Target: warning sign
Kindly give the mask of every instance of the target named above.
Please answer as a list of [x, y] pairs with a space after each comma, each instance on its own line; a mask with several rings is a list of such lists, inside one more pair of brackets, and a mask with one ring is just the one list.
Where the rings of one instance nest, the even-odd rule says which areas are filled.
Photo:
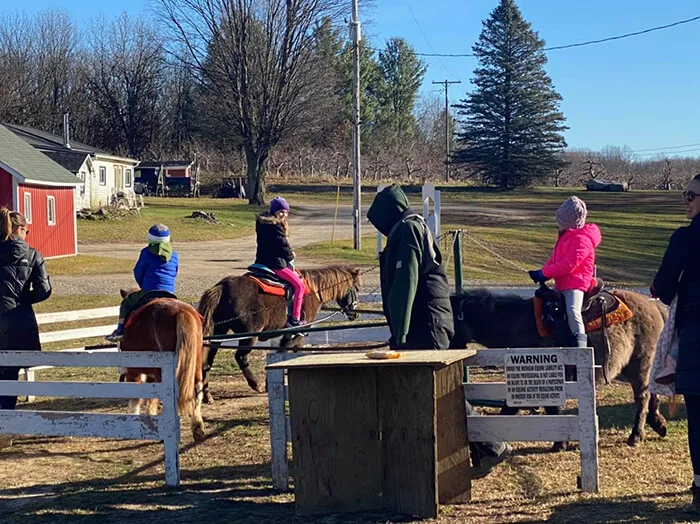
[[506, 391], [506, 401], [508, 406], [523, 406], [528, 407], [551, 406], [562, 406], [566, 401], [565, 387], [564, 360], [562, 355], [559, 351], [533, 353], [518, 351], [506, 352], [505, 363]]

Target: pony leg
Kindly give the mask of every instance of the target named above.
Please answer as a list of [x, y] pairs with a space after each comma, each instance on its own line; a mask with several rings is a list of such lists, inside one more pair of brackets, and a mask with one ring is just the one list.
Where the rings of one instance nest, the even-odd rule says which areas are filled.
[[262, 392], [259, 385], [257, 378], [251, 369], [248, 361], [248, 357], [252, 350], [252, 348], [257, 341], [257, 338], [253, 338], [247, 339], [241, 341], [235, 354], [235, 359], [239, 366], [249, 386], [256, 392]]
[[[140, 415], [144, 401], [144, 399], [137, 398], [133, 399], [130, 399], [128, 403], [128, 411], [132, 414]], [[126, 382], [135, 382], [141, 384], [146, 382], [146, 376], [143, 374], [138, 375], [135, 380], [133, 376], [127, 371], [125, 379]]]
[[201, 409], [203, 397], [203, 386], [202, 382], [198, 382], [195, 387], [196, 396], [195, 397], [195, 405], [192, 417], [191, 418], [191, 427], [193, 435], [193, 439], [197, 442], [201, 442], [205, 439], [204, 424], [201, 412]]
[[203, 377], [203, 402], [210, 405], [214, 400], [210, 392], [209, 385], [209, 375], [214, 363], [215, 358], [218, 352], [219, 348], [218, 346], [208, 346], [205, 352], [205, 357], [202, 369]]
[[647, 422], [654, 431], [662, 437], [666, 437], [667, 433], [667, 429], [666, 420], [659, 410], [660, 403], [657, 395], [652, 393], [649, 400], [649, 410], [647, 416]]
[[644, 440], [644, 426], [647, 419], [649, 407], [650, 395], [648, 388], [648, 384], [640, 384], [638, 380], [634, 380], [628, 376], [626, 377], [631, 380], [631, 384], [633, 389], [636, 409], [635, 419], [633, 429], [628, 439], [628, 445], [632, 447], [638, 446]]

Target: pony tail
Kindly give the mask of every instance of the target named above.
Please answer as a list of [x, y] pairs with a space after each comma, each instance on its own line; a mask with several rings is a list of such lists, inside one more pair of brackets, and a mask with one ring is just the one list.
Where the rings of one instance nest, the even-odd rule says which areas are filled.
[[11, 211], [7, 207], [3, 206], [4, 207], [0, 207], [0, 241], [6, 241], [10, 239], [12, 235], [12, 230]]

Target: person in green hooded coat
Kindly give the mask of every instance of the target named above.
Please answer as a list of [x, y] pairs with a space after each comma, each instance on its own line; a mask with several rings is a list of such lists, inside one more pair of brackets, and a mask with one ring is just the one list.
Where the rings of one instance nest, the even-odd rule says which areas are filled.
[[[448, 349], [454, 334], [454, 319], [450, 301], [450, 290], [439, 247], [423, 217], [412, 210], [405, 194], [398, 184], [393, 184], [377, 194], [367, 214], [369, 220], [379, 232], [387, 237], [385, 248], [379, 256], [381, 289], [383, 308], [391, 334], [390, 347], [398, 349]], [[480, 478], [485, 476], [510, 455], [512, 448], [505, 442], [471, 442], [469, 448], [473, 464], [471, 478]], [[477, 414], [471, 405], [466, 401], [467, 415]]]
[[163, 291], [175, 294], [176, 279], [179, 265], [178, 253], [173, 250], [170, 240], [170, 231], [168, 227], [162, 224], [155, 224], [148, 230], [148, 246], [141, 250], [139, 258], [133, 270], [135, 280], [139, 286], [140, 290], [127, 296], [121, 303], [119, 317], [119, 322], [116, 330], [106, 338], [110, 340], [118, 340], [123, 336], [125, 320], [139, 303], [145, 293], [151, 291]]

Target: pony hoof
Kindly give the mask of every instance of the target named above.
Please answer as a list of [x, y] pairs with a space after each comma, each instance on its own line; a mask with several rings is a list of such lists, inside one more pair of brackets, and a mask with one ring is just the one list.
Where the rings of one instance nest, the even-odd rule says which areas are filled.
[[633, 447], [637, 447], [639, 446], [641, 442], [641, 438], [634, 436], [630, 436], [627, 442], [628, 446]]
[[555, 442], [551, 448], [551, 452], [556, 453], [566, 451], [567, 446], [567, 442]]
[[193, 429], [193, 438], [195, 442], [201, 442], [205, 440], [206, 436], [204, 431], [202, 427], [198, 427]]
[[205, 391], [207, 392], [203, 393], [203, 397], [202, 402], [205, 404], [212, 404], [214, 403], [214, 399], [210, 392], [209, 391]]

